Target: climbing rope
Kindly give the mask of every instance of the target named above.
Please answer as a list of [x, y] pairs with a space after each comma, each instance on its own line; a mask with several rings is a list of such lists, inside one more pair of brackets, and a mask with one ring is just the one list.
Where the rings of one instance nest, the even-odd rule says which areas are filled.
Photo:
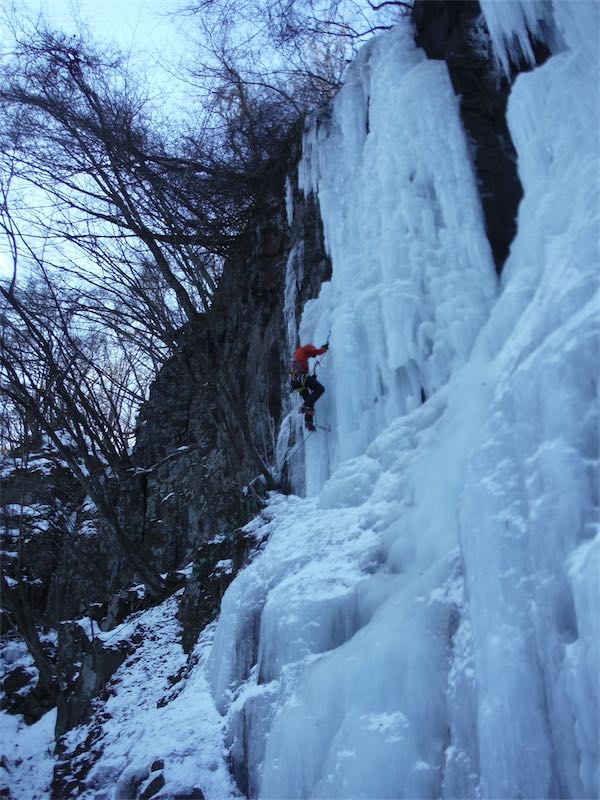
[[279, 473], [281, 473], [284, 467], [300, 450], [306, 443], [306, 442], [315, 431], [311, 430], [291, 451], [289, 449], [284, 458], [279, 469]]

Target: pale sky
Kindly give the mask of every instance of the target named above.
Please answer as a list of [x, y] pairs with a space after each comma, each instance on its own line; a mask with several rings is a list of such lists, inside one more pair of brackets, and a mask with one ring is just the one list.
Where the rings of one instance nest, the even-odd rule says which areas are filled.
[[[126, 53], [130, 52], [135, 62], [139, 64], [148, 78], [157, 83], [166, 82], [169, 78], [162, 65], [168, 61], [175, 60], [180, 56], [184, 38], [181, 31], [190, 18], [180, 17], [174, 19], [167, 14], [181, 6], [181, 0], [20, 0], [13, 5], [19, 13], [23, 11], [34, 20], [40, 12], [51, 26], [68, 32], [77, 30], [77, 20], [82, 21], [94, 38], [113, 42]], [[9, 280], [12, 275], [12, 260], [7, 255], [6, 243], [0, 233], [0, 278]], [[0, 29], [4, 23], [3, 14], [0, 10]], [[170, 92], [164, 92], [166, 102]], [[10, 1], [4, 9], [10, 7]]]
[[58, 27], [68, 30], [74, 26], [73, 20], [79, 18], [87, 24], [94, 35], [116, 42], [123, 49], [164, 51], [174, 46], [175, 24], [168, 16], [168, 12], [175, 10], [180, 5], [178, 0], [26, 0], [25, 5], [34, 12], [41, 10], [47, 20]]

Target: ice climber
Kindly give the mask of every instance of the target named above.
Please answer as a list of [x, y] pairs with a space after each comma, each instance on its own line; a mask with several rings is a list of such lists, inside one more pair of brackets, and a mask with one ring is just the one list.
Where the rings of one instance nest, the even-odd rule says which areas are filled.
[[308, 359], [321, 355], [327, 352], [329, 345], [327, 343], [318, 349], [312, 344], [301, 345], [296, 350], [290, 368], [291, 387], [293, 391], [298, 391], [303, 401], [300, 411], [304, 414], [306, 428], [310, 431], [315, 431], [314, 416], [314, 406], [325, 390], [316, 377], [314, 373], [310, 374]]

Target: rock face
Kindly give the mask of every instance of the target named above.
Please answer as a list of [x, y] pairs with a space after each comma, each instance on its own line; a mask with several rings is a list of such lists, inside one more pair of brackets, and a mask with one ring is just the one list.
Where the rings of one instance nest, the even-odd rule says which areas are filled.
[[72, 727], [86, 720], [91, 712], [91, 702], [104, 688], [108, 680], [129, 654], [133, 647], [129, 642], [119, 643], [112, 647], [103, 645], [98, 638], [91, 638], [80, 625], [68, 623], [62, 626], [59, 631], [59, 652], [58, 667], [65, 687], [58, 697], [58, 711], [56, 731], [58, 737]]
[[[445, 60], [455, 90], [461, 101], [461, 115], [465, 129], [472, 143], [472, 156], [478, 179], [488, 238], [492, 249], [497, 271], [501, 270], [516, 232], [517, 209], [523, 194], [516, 167], [516, 154], [506, 122], [506, 106], [512, 78], [529, 67], [524, 64], [514, 65], [514, 72], [510, 80], [500, 72], [494, 62], [478, 0], [416, 0], [412, 12], [417, 44], [426, 52], [429, 58]], [[539, 64], [548, 57], [548, 51], [538, 45], [533, 47]]]
[[48, 602], [52, 581], [59, 563], [63, 539], [66, 532], [65, 520], [74, 509], [80, 506], [83, 498], [74, 483], [72, 476], [51, 451], [41, 449], [35, 453], [25, 453], [1, 460], [2, 482], [0, 513], [0, 543], [3, 573], [14, 585], [19, 584], [20, 602], [32, 608], [40, 617], [48, 612]]
[[[0, 513], [0, 545], [4, 575], [18, 588], [20, 603], [31, 609], [39, 621], [55, 628], [59, 621], [85, 615], [94, 604], [105, 599], [109, 591], [119, 588], [132, 577], [109, 532], [104, 530], [97, 512], [63, 460], [52, 446], [42, 444], [34, 450], [4, 458], [0, 463], [2, 478]], [[5, 618], [2, 625], [11, 627]]]
[[260, 493], [247, 485], [264, 490], [260, 460], [274, 473], [275, 447], [287, 390], [288, 338], [284, 316], [286, 267], [291, 252], [296, 260], [298, 318], [303, 304], [317, 293], [323, 280], [330, 276], [330, 264], [324, 250], [321, 224], [314, 197], [304, 198], [297, 189], [296, 176], [300, 137], [296, 132], [286, 162], [276, 166], [236, 256], [226, 263], [210, 310], [181, 331], [178, 352], [163, 367], [140, 414], [134, 460], [145, 473], [140, 475], [138, 491], [144, 499], [144, 545], [151, 549], [153, 560], [165, 571], [193, 561], [196, 565], [181, 603], [184, 644], [189, 650], [207, 619], [217, 611], [224, 585], [233, 575], [211, 575], [210, 562], [231, 560], [235, 571], [242, 566], [245, 544], [237, 531], [260, 509]]

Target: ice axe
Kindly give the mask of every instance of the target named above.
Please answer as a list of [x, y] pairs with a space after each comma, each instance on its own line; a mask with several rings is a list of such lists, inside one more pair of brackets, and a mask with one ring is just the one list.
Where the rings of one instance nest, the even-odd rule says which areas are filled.
[[315, 373], [316, 367], [320, 365], [325, 356], [327, 355], [329, 347], [329, 343], [331, 335], [331, 329], [328, 333], [328, 335], [326, 343], [327, 349], [325, 353], [315, 362], [315, 366], [313, 370], [313, 374]]

